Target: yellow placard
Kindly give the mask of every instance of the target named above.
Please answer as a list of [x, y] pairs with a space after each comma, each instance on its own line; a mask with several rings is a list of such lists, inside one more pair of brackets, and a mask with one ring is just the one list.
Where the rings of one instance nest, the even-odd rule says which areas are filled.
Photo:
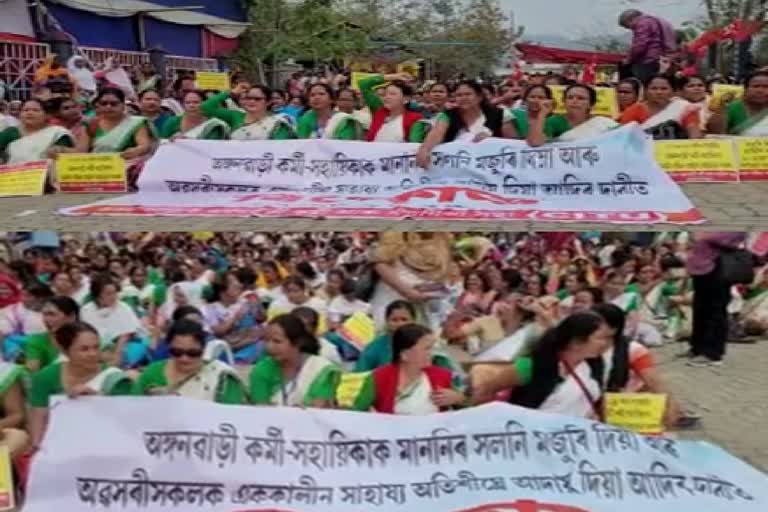
[[715, 105], [719, 105], [724, 95], [732, 95], [734, 99], [742, 99], [744, 92], [744, 88], [742, 85], [720, 84], [713, 84], [712, 95], [711, 101]]
[[336, 394], [336, 401], [338, 406], [347, 409], [352, 408], [363, 387], [372, 372], [363, 372], [359, 373], [348, 373], [342, 374], [341, 379], [337, 387]]
[[351, 75], [351, 88], [356, 91], [360, 91], [359, 82], [364, 79], [377, 75], [376, 73], [354, 72]]
[[681, 180], [685, 181], [685, 175], [695, 175], [702, 180], [715, 181], [713, 180], [734, 181], [738, 179], [739, 169], [735, 154], [732, 140], [705, 139], [701, 140], [660, 141], [654, 143], [656, 160], [663, 169], [675, 175], [682, 176]]
[[407, 73], [414, 77], [419, 77], [419, 63], [415, 61], [407, 61], [397, 65], [397, 73]]
[[198, 89], [205, 90], [228, 91], [230, 88], [230, 78], [228, 73], [224, 72], [210, 72], [198, 71], [196, 74], [196, 85]]
[[661, 434], [664, 430], [663, 422], [667, 401], [667, 395], [648, 393], [606, 393], [605, 398], [605, 405], [606, 423], [635, 432], [643, 434]]
[[0, 196], [38, 196], [43, 195], [48, 169], [48, 162], [43, 160], [19, 165], [8, 165], [0, 166]]
[[742, 139], [736, 139], [736, 145], [739, 162], [739, 166], [742, 171], [764, 171], [768, 170], [768, 139], [764, 138], [746, 138]]
[[8, 446], [0, 445], [0, 512], [3, 512], [15, 510], [15, 505], [13, 474], [11, 468], [11, 459]]
[[350, 316], [341, 326], [339, 333], [346, 341], [352, 344], [361, 351], [374, 339], [376, 334], [374, 322], [370, 316], [361, 312], [357, 312]]
[[[614, 119], [618, 117], [619, 113], [618, 101], [615, 88], [605, 87], [594, 87], [597, 94], [597, 102], [592, 111], [592, 115], [608, 117]], [[550, 85], [549, 88], [551, 89], [555, 103], [555, 108], [554, 113], [563, 114], [566, 112], [565, 107], [564, 96], [567, 86], [557, 85]]]
[[114, 192], [127, 192], [127, 176], [125, 160], [118, 153], [89, 153], [87, 154], [60, 154], [56, 164], [57, 170], [57, 179], [60, 192], [87, 192], [91, 193]]

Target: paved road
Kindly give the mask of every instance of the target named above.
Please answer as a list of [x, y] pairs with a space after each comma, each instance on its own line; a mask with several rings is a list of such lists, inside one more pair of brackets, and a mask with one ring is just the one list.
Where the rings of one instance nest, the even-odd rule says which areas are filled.
[[681, 343], [668, 345], [657, 351], [658, 362], [664, 377], [672, 391], [686, 406], [703, 416], [701, 430], [686, 432], [680, 436], [691, 439], [704, 439], [717, 444], [761, 470], [768, 473], [768, 407], [768, 379], [765, 372], [768, 367], [768, 340], [754, 345], [729, 345], [724, 368], [692, 368], [685, 366], [683, 359], [674, 356], [687, 347]]
[[[443, 230], [462, 231], [530, 231], [605, 230], [605, 225], [567, 223], [501, 222], [497, 221], [473, 223], [450, 221], [337, 220], [233, 218], [168, 218], [100, 217], [79, 218], [65, 217], [55, 214], [59, 208], [91, 203], [108, 197], [96, 195], [55, 195], [38, 198], [0, 198], [0, 228], [9, 231], [42, 230], [77, 231], [92, 231], [108, 229], [114, 231], [146, 230], [165, 231], [213, 230], [308, 231], [379, 231], [390, 230], [413, 231]], [[691, 229], [724, 230], [759, 230], [768, 227], [768, 182], [743, 184], [689, 184], [682, 187], [709, 222]], [[635, 225], [616, 226], [610, 230], [638, 231], [670, 229], [670, 226]]]

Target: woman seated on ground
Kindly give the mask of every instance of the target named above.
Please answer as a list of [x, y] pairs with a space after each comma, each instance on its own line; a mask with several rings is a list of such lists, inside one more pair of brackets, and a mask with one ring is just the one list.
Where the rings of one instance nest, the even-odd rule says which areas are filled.
[[[204, 101], [200, 106], [202, 113], [210, 118], [215, 118], [225, 122], [232, 131], [230, 136], [232, 140], [286, 140], [296, 138], [295, 134], [290, 121], [280, 114], [275, 114], [270, 110], [271, 91], [268, 87], [260, 85], [251, 86], [248, 82], [239, 82], [231, 92], [222, 92]], [[240, 104], [244, 111], [230, 109], [222, 107], [223, 103], [232, 96], [240, 98]]]
[[[664, 422], [669, 428], [680, 426], [680, 406], [670, 395], [656, 367], [655, 359], [649, 349], [639, 342], [631, 341], [624, 335], [626, 315], [620, 308], [612, 304], [597, 304], [591, 309], [603, 318], [609, 327], [613, 345], [603, 355], [603, 362], [605, 366], [605, 391], [615, 393], [636, 393], [647, 392], [667, 395], [667, 407], [664, 417]], [[685, 423], [689, 424], [696, 417], [687, 414]]]
[[25, 401], [24, 369], [20, 366], [6, 362], [0, 362], [0, 404], [2, 411], [0, 418], [0, 443], [8, 448], [12, 459], [26, 451], [29, 441], [29, 436], [25, 430], [27, 413]]
[[205, 321], [215, 336], [227, 342], [233, 351], [237, 362], [252, 363], [257, 359], [262, 350], [260, 343], [263, 333], [264, 312], [257, 301], [248, 300], [245, 295], [245, 283], [238, 272], [226, 272], [214, 285], [212, 302], [205, 307], [204, 311]]
[[93, 326], [97, 331], [102, 339], [105, 359], [115, 366], [134, 368], [146, 361], [149, 355], [149, 349], [146, 339], [141, 338], [142, 328], [140, 320], [129, 305], [119, 300], [119, 286], [108, 274], [95, 277], [91, 284], [91, 296], [93, 301], [84, 305], [81, 310], [81, 320]]
[[154, 128], [148, 120], [141, 116], [129, 115], [126, 110], [125, 95], [121, 89], [108, 87], [101, 90], [94, 101], [96, 108], [96, 117], [89, 120], [86, 124], [85, 130], [78, 140], [77, 145], [77, 151], [84, 153], [92, 152], [97, 153], [120, 153], [128, 165], [130, 183], [135, 183], [142, 168], [144, 159], [150, 156], [155, 149], [156, 139]]
[[164, 139], [170, 139], [227, 140], [230, 135], [230, 127], [226, 122], [215, 117], [207, 117], [202, 110], [202, 105], [205, 100], [203, 93], [199, 91], [187, 91], [184, 95], [183, 100], [184, 114], [171, 117], [165, 121], [160, 131], [160, 137]]
[[598, 419], [603, 415], [597, 406], [602, 396], [603, 369], [589, 361], [600, 358], [611, 345], [611, 331], [606, 322], [597, 313], [588, 312], [573, 314], [548, 331], [536, 342], [528, 356], [517, 358], [513, 363], [496, 372], [492, 379], [480, 381], [472, 380], [473, 400], [476, 404], [492, 401], [500, 391], [511, 391], [509, 400], [512, 404], [554, 413], [578, 417]]
[[252, 402], [257, 405], [275, 405], [280, 406], [329, 408], [333, 406], [341, 369], [323, 357], [319, 356], [320, 345], [314, 334], [308, 331], [303, 323], [298, 317], [289, 314], [279, 316], [268, 323], [266, 339], [266, 356], [256, 363], [250, 373], [250, 393]]
[[624, 112], [630, 107], [634, 105], [639, 101], [642, 94], [642, 84], [637, 78], [626, 78], [619, 82], [616, 88], [619, 109], [620, 113]]
[[450, 370], [432, 365], [432, 359], [436, 338], [430, 329], [416, 324], [406, 324], [398, 328], [392, 335], [392, 363], [380, 367], [367, 374], [347, 374], [342, 377], [337, 396], [340, 407], [361, 411], [373, 410], [380, 413], [414, 415], [422, 415], [434, 413], [462, 405], [466, 400], [465, 394], [453, 387], [453, 375]]
[[675, 85], [670, 77], [663, 75], [658, 75], [650, 79], [645, 85], [645, 99], [626, 109], [622, 114], [620, 121], [624, 125], [635, 121], [656, 140], [694, 139], [702, 137], [700, 115], [701, 105], [691, 103], [684, 99], [675, 96]]
[[416, 320], [416, 308], [410, 303], [403, 300], [397, 300], [392, 302], [387, 306], [385, 311], [386, 331], [377, 337], [366, 346], [358, 359], [355, 367], [355, 371], [360, 372], [370, 371], [382, 366], [392, 363], [392, 343], [391, 339], [394, 332], [403, 325], [414, 323]]
[[87, 395], [130, 395], [132, 384], [130, 378], [116, 367], [106, 367], [102, 366], [99, 334], [95, 328], [85, 323], [74, 323], [64, 325], [55, 332], [56, 342], [67, 360], [54, 363], [33, 375], [28, 400], [31, 409], [29, 427], [33, 450], [38, 449], [47, 428], [50, 398], [55, 395], [66, 394], [72, 398]]
[[48, 125], [48, 118], [43, 102], [36, 99], [30, 99], [23, 103], [20, 115], [20, 122], [18, 126], [10, 126], [0, 131], [0, 161], [9, 164], [17, 164], [54, 158], [58, 154], [64, 152], [71, 152], [76, 140], [70, 131], [60, 126]]
[[41, 312], [45, 301], [54, 295], [49, 287], [36, 280], [28, 281], [20, 290], [17, 282], [8, 276], [0, 275], [0, 293], [11, 293], [3, 298], [3, 303], [7, 305], [0, 310], [0, 338], [3, 342], [2, 347], [4, 361], [16, 361], [23, 351], [28, 336], [46, 332], [46, 329]]
[[708, 124], [709, 133], [734, 135], [749, 137], [761, 137], [768, 136], [768, 71], [758, 71], [746, 79], [744, 97], [740, 100], [736, 100], [731, 96], [724, 97], [720, 104], [711, 106], [712, 114]]
[[267, 316], [270, 320], [280, 315], [291, 313], [295, 309], [302, 306], [312, 308], [320, 315], [319, 326], [319, 332], [323, 333], [327, 331], [327, 305], [321, 298], [310, 295], [306, 281], [302, 278], [298, 276], [289, 276], [283, 281], [282, 288], [283, 294], [279, 296], [271, 302], [267, 312]]
[[169, 359], [152, 363], [144, 369], [134, 385], [134, 393], [140, 395], [173, 395], [225, 404], [242, 404], [246, 402], [244, 387], [236, 370], [227, 364], [218, 360], [216, 354], [206, 354], [207, 334], [200, 323], [193, 320], [181, 319], [173, 324], [167, 336]]
[[33, 373], [44, 368], [60, 359], [60, 350], [54, 340], [56, 331], [63, 325], [77, 322], [80, 308], [76, 301], [69, 297], [57, 296], [48, 299], [44, 302], [42, 310], [43, 321], [47, 330], [43, 333], [28, 335], [24, 345], [25, 361], [26, 368]]
[[[319, 333], [319, 314], [312, 308], [302, 306], [293, 310], [292, 315], [298, 317], [304, 324], [306, 329], [312, 333]], [[339, 349], [331, 342], [320, 333], [317, 337], [320, 347], [319, 355], [325, 358], [329, 361], [341, 367], [343, 363]]]
[[583, 84], [574, 84], [567, 87], [564, 92], [565, 114], [551, 114], [554, 110], [554, 105], [552, 101], [544, 101], [532, 104], [529, 108], [529, 132], [527, 141], [530, 146], [540, 146], [548, 142], [571, 142], [600, 135], [617, 127], [618, 123], [610, 118], [592, 115], [592, 110], [597, 102], [597, 94], [594, 88]]
[[529, 133], [529, 112], [531, 108], [535, 111], [539, 110], [543, 102], [553, 100], [553, 94], [551, 89], [544, 85], [531, 85], [526, 89], [522, 99], [525, 109], [521, 108], [515, 108], [508, 111], [511, 115], [511, 121], [513, 126], [519, 137], [526, 139]]
[[712, 113], [709, 107], [709, 97], [707, 93], [707, 85], [704, 78], [697, 75], [682, 77], [680, 85], [682, 98], [694, 105], [700, 105], [699, 115], [700, 119], [700, 125], [702, 132], [706, 132], [706, 128]]
[[[413, 89], [406, 83], [413, 79], [407, 74], [374, 75], [360, 81], [359, 86], [366, 105], [372, 113], [372, 121], [365, 140], [376, 142], [422, 142], [429, 127], [428, 123], [423, 122], [423, 115], [409, 108], [413, 93]], [[382, 85], [389, 82], [384, 89], [384, 96], [380, 97], [375, 88]]]
[[302, 139], [363, 140], [363, 129], [359, 122], [351, 115], [335, 110], [335, 92], [328, 84], [317, 83], [310, 86], [307, 92], [307, 99], [310, 109], [299, 117], [297, 128], [297, 137]]
[[432, 151], [439, 144], [451, 142], [478, 142], [490, 137], [517, 139], [518, 135], [512, 123], [504, 119], [504, 111], [490, 104], [484, 97], [482, 88], [475, 81], [463, 81], [455, 88], [456, 107], [438, 115], [435, 125], [430, 131], [420, 148], [417, 155], [417, 164], [426, 170], [432, 166]]

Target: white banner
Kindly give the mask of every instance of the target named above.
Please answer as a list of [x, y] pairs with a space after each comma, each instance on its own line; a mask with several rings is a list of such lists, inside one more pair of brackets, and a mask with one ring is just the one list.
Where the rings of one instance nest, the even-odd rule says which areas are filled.
[[670, 177], [656, 163], [651, 142], [637, 126], [628, 126], [592, 140], [532, 148], [520, 141], [491, 138], [479, 144], [452, 143], [438, 146], [433, 153], [433, 167], [427, 171], [415, 166], [416, 144], [375, 143], [322, 140], [229, 142], [185, 140], [163, 145], [146, 166], [139, 181], [140, 193], [87, 206], [62, 210], [70, 215], [230, 216], [352, 218], [419, 218], [455, 220], [495, 220], [499, 219], [655, 223], [661, 222], [684, 223], [700, 222], [704, 219]]
[[312, 409], [227, 406], [175, 397], [129, 398], [92, 398], [63, 402], [52, 410], [52, 421], [41, 452], [34, 459], [25, 512], [141, 510], [151, 512], [190, 511], [233, 512], [279, 511], [290, 512], [434, 511], [440, 512], [765, 512], [768, 508], [768, 477], [716, 447], [702, 442], [680, 442], [654, 437], [644, 437], [602, 424], [497, 403], [456, 412], [416, 417]]

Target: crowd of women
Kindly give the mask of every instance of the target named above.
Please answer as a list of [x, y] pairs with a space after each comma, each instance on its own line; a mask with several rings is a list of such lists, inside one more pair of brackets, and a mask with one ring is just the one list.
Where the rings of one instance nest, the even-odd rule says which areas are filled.
[[[65, 236], [48, 247], [32, 247], [13, 258], [14, 248], [7, 245], [0, 271], [0, 330], [4, 363], [0, 364], [3, 440], [16, 456], [34, 453], [44, 437], [52, 398], [57, 395], [175, 395], [227, 404], [340, 408], [398, 414], [428, 414], [496, 400], [566, 415], [602, 419], [601, 396], [610, 391], [669, 393], [656, 366], [651, 347], [690, 336], [692, 285], [685, 266], [689, 251], [687, 234], [660, 234], [656, 240], [630, 240], [593, 233], [530, 235], [452, 235], [447, 233], [315, 234], [282, 235], [251, 233], [138, 234]], [[734, 292], [735, 313], [751, 334], [763, 334], [768, 326], [768, 279], [760, 275], [753, 285]], [[665, 418], [668, 427], [690, 426], [698, 418], [684, 411], [672, 395]]]
[[[553, 141], [572, 141], [601, 134], [622, 124], [637, 123], [656, 139], [684, 139], [715, 135], [768, 136], [768, 71], [759, 71], [746, 79], [743, 98], [727, 95], [714, 99], [710, 94], [713, 83], [697, 76], [678, 78], [665, 75], [652, 76], [644, 85], [632, 78], [608, 85], [616, 88], [620, 113], [614, 120], [592, 113], [597, 101], [596, 88], [555, 75], [539, 75], [526, 80], [507, 80], [491, 86], [474, 80], [431, 81], [419, 82], [405, 73], [372, 76], [359, 81], [356, 91], [347, 86], [348, 80], [322, 80], [288, 84], [288, 90], [275, 90], [234, 75], [230, 91], [196, 91], [194, 77], [181, 76], [166, 95], [156, 88], [160, 79], [146, 79], [126, 93], [125, 78], [118, 68], [94, 78], [87, 99], [74, 97], [72, 92], [54, 93], [47, 89], [40, 96], [18, 104], [0, 118], [0, 159], [9, 165], [51, 158], [62, 152], [118, 152], [124, 157], [134, 178], [161, 141], [173, 141], [180, 138], [249, 140], [324, 139], [421, 143], [417, 161], [424, 168], [431, 166], [431, 150], [440, 143], [454, 141], [479, 141], [487, 137], [518, 138], [536, 146]], [[563, 98], [555, 96], [552, 85], [564, 86]], [[557, 103], [563, 105], [564, 113], [555, 113]], [[77, 66], [72, 73], [83, 71]]]

